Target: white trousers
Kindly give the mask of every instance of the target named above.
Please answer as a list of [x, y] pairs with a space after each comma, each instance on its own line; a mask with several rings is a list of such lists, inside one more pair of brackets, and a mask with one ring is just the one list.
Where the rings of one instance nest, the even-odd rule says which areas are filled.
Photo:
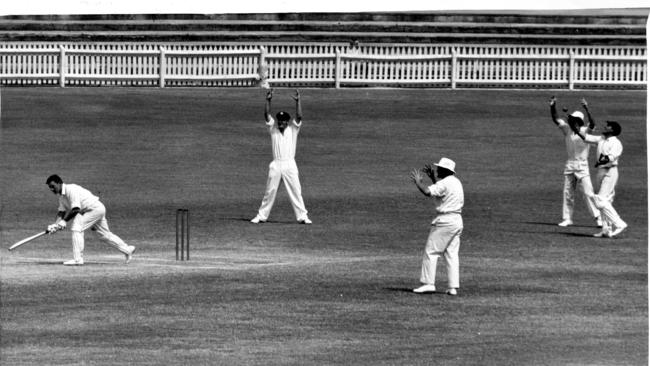
[[563, 197], [562, 216], [563, 220], [573, 220], [574, 209], [575, 205], [575, 198], [579, 186], [582, 191], [582, 195], [586, 203], [588, 209], [593, 218], [600, 217], [600, 211], [596, 206], [591, 198], [594, 194], [592, 183], [589, 175], [577, 177], [579, 176], [572, 173], [564, 175], [564, 188]]
[[425, 284], [435, 285], [437, 265], [438, 259], [443, 255], [447, 266], [448, 284], [448, 288], [459, 288], [459, 256], [460, 238], [463, 228], [463, 222], [460, 214], [445, 214], [437, 217], [432, 224], [425, 248], [422, 263], [420, 281]]
[[263, 220], [267, 220], [270, 214], [276, 198], [278, 188], [281, 180], [283, 181], [289, 197], [297, 220], [302, 220], [307, 218], [307, 211], [304, 204], [301, 191], [301, 187], [299, 179], [299, 172], [295, 160], [273, 160], [269, 165], [269, 169], [266, 187], [265, 194], [258, 212], [258, 216]]
[[112, 246], [121, 252], [125, 254], [129, 253], [128, 245], [120, 238], [109, 230], [108, 224], [105, 216], [106, 210], [104, 205], [98, 201], [92, 208], [82, 214], [80, 213], [75, 216], [70, 227], [72, 234], [73, 257], [77, 261], [83, 260], [84, 240], [84, 232], [88, 229], [94, 231], [100, 240]]
[[620, 217], [615, 209], [614, 210], [613, 204], [615, 193], [615, 189], [619, 175], [617, 167], [612, 167], [610, 168], [599, 168], [597, 171], [597, 179], [599, 183], [598, 193], [592, 196], [595, 206], [600, 210], [603, 221], [603, 231], [611, 230], [612, 226], [617, 227], [625, 226], [626, 224]]

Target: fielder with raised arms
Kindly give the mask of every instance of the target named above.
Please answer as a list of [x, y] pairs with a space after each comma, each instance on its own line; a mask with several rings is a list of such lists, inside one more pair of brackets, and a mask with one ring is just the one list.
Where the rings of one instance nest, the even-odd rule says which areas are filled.
[[269, 216], [275, 200], [280, 182], [282, 180], [288, 193], [297, 221], [302, 224], [312, 224], [307, 215], [308, 212], [303, 201], [298, 169], [295, 159], [295, 155], [298, 135], [302, 122], [302, 111], [299, 91], [297, 89], [294, 98], [296, 105], [296, 118], [292, 119], [289, 113], [281, 111], [276, 114], [277, 122], [270, 114], [273, 91], [272, 89], [267, 92], [264, 114], [271, 138], [273, 160], [269, 165], [268, 178], [264, 197], [257, 215], [250, 221], [256, 224], [266, 222]]
[[[573, 225], [573, 219], [576, 195], [579, 187], [581, 187], [583, 192], [582, 196], [592, 217], [598, 226], [602, 226], [600, 211], [598, 209], [590, 198], [594, 192], [590, 175], [588, 159], [590, 145], [588, 144], [572, 130], [568, 122], [573, 123], [582, 127], [584, 124], [584, 114], [579, 111], [575, 111], [571, 114], [567, 116], [567, 120], [560, 118], [556, 109], [556, 98], [552, 96], [549, 103], [552, 121], [557, 125], [564, 135], [567, 154], [567, 158], [564, 169], [564, 180], [562, 214], [562, 221], [558, 225], [562, 227]], [[595, 127], [591, 122], [587, 128], [590, 132]], [[587, 102], [583, 99], [582, 104], [587, 112]]]
[[65, 184], [58, 175], [52, 175], [45, 180], [48, 187], [59, 199], [59, 204], [56, 222], [48, 226], [47, 231], [51, 234], [64, 229], [68, 226], [67, 222], [71, 222], [70, 229], [72, 233], [73, 259], [62, 263], [66, 265], [76, 266], [84, 264], [83, 254], [84, 246], [84, 231], [91, 228], [102, 241], [114, 247], [125, 255], [126, 263], [129, 263], [136, 248], [127, 244], [120, 238], [109, 230], [108, 224], [105, 216], [106, 212], [105, 206], [100, 202], [99, 198], [86, 189], [76, 184]]

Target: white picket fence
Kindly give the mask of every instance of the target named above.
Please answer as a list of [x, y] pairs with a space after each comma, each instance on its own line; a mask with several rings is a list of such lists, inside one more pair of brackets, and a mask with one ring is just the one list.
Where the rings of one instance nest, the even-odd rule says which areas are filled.
[[178, 86], [253, 86], [265, 84], [272, 86], [298, 86], [345, 87], [349, 86], [438, 87], [504, 87], [603, 88], [608, 87], [631, 88], [645, 87], [647, 83], [647, 59], [645, 47], [585, 46], [458, 45], [382, 44], [357, 46], [333, 43], [323, 44], [258, 44], [86, 43], [15, 43], [0, 44], [0, 83], [7, 85], [42, 85], [77, 86], [105, 85]]

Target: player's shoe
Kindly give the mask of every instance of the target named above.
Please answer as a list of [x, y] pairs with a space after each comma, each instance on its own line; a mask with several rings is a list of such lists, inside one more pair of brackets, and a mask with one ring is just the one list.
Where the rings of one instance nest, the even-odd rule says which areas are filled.
[[447, 295], [453, 296], [457, 296], [458, 293], [456, 288], [449, 288], [446, 292]]
[[419, 287], [413, 290], [414, 293], [434, 293], [436, 290], [435, 285], [430, 284], [426, 284], [424, 285]]
[[312, 224], [312, 222], [308, 217], [304, 217], [306, 218], [299, 220], [299, 223], [302, 224]]
[[63, 265], [68, 266], [82, 266], [84, 263], [84, 261], [82, 260], [77, 261], [79, 260], [71, 259], [73, 260], [70, 260], [63, 262]]
[[610, 233], [610, 237], [614, 237], [618, 235], [626, 229], [628, 225], [624, 223], [623, 224], [623, 225], [615, 227], [615, 229]]
[[595, 234], [593, 234], [594, 237], [601, 238], [607, 238], [611, 236], [610, 232], [607, 230], [603, 230]]
[[262, 219], [261, 219], [259, 215], [258, 215], [249, 222], [256, 224], [260, 223], [264, 223], [267, 221]]
[[573, 221], [571, 220], [563, 220], [562, 222], [558, 223], [558, 226], [563, 227], [565, 227], [573, 225]]
[[131, 261], [133, 253], [136, 251], [136, 247], [134, 246], [128, 246], [128, 248], [129, 252], [125, 254], [125, 264], [127, 264]]

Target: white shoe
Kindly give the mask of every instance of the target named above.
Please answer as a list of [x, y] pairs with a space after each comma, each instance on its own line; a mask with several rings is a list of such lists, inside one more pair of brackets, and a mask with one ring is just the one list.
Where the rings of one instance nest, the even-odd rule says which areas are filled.
[[63, 265], [68, 266], [81, 266], [84, 264], [83, 260], [79, 260], [79, 261], [72, 259], [74, 260], [70, 260], [63, 262]]
[[604, 230], [595, 234], [593, 234], [594, 237], [601, 238], [605, 237], [606, 238], [611, 237], [611, 235], [609, 231]]
[[436, 291], [435, 285], [427, 284], [424, 285], [419, 287], [413, 290], [414, 293], [432, 293]]
[[562, 227], [566, 227], [572, 225], [573, 225], [573, 224], [572, 220], [563, 220], [562, 222], [558, 223], [558, 226]]
[[448, 295], [453, 296], [457, 296], [457, 289], [453, 288], [449, 288], [446, 293]]
[[261, 219], [258, 214], [258, 216], [257, 216], [250, 221], [252, 223], [256, 224], [260, 223], [264, 223], [267, 221], [262, 219]]
[[618, 227], [617, 227], [611, 232], [609, 236], [611, 237], [615, 237], [627, 228], [627, 224], [624, 223], [622, 226]]
[[130, 246], [128, 247], [129, 253], [125, 254], [125, 264], [127, 264], [131, 261], [133, 253], [136, 251], [136, 247], [132, 246]]
[[312, 222], [308, 217], [304, 217], [306, 218], [299, 220], [299, 223], [302, 224], [312, 224]]

